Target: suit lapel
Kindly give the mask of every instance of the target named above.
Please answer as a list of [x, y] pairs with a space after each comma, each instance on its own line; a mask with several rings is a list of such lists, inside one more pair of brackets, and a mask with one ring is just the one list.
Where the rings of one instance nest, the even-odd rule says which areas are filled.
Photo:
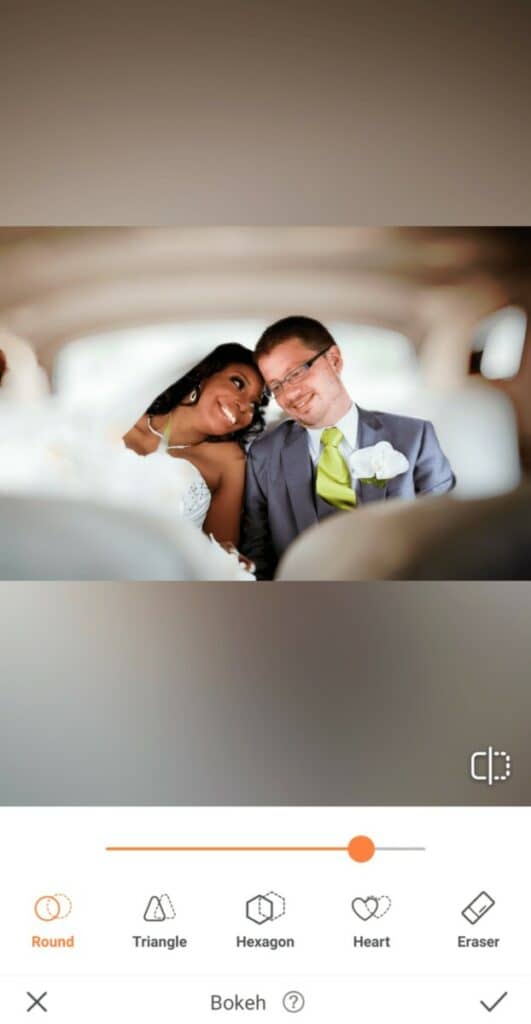
[[315, 472], [313, 478], [313, 491], [318, 520], [321, 521], [331, 515], [337, 514], [341, 513], [339, 509], [326, 501], [316, 494], [316, 483]]
[[[372, 446], [383, 440], [387, 440], [384, 426], [380, 418], [376, 413], [365, 410], [358, 407], [358, 421], [357, 448], [363, 448]], [[356, 484], [356, 492], [359, 500], [362, 504], [386, 498], [387, 486], [383, 487], [362, 483], [358, 480]]]
[[[338, 511], [315, 495], [315, 479], [308, 446], [307, 431], [297, 423], [291, 422], [288, 436], [281, 450], [281, 459], [284, 478], [298, 531], [301, 532], [328, 515], [333, 514]], [[358, 407], [357, 448], [368, 447], [387, 439], [383, 423], [377, 414]], [[388, 488], [357, 482], [355, 488], [359, 502], [363, 504], [384, 499]]]
[[298, 531], [301, 532], [318, 521], [313, 492], [313, 474], [306, 430], [297, 424], [292, 422], [289, 435], [281, 451], [281, 458], [284, 477]]

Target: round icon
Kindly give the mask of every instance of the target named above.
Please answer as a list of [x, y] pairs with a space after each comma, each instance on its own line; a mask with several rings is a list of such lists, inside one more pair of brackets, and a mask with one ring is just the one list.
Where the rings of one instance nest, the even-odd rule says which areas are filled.
[[287, 1012], [294, 1013], [300, 1012], [305, 1007], [305, 999], [302, 993], [295, 990], [291, 990], [284, 995], [282, 1002], [283, 1007]]
[[71, 913], [72, 905], [69, 897], [63, 894], [41, 896], [36, 902], [34, 908], [35, 915], [43, 922], [50, 922], [64, 919]]

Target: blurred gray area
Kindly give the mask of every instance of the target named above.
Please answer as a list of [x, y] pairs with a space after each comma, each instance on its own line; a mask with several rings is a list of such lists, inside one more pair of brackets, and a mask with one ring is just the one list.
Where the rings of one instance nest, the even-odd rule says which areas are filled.
[[[530, 804], [531, 796], [530, 583], [399, 583], [236, 586], [232, 584], [0, 583], [1, 626], [0, 799], [1, 804], [112, 805], [240, 805]], [[491, 744], [514, 754], [514, 778], [490, 789], [467, 778], [468, 755]]]
[[[113, 580], [117, 579], [140, 580], [174, 580], [199, 578], [193, 556], [188, 558], [185, 546], [176, 544], [176, 536], [147, 514], [127, 509], [110, 507], [94, 502], [82, 502], [49, 496], [44, 498], [12, 495], [0, 495], [0, 518], [5, 537], [10, 539], [0, 549], [0, 574], [3, 579], [24, 580]], [[184, 532], [184, 540], [189, 541], [188, 533]]]
[[362, 505], [353, 516], [333, 515], [302, 533], [288, 549], [282, 558], [276, 578], [284, 582], [404, 580], [531, 581], [531, 485], [530, 481], [510, 493], [477, 500], [455, 501], [451, 495], [417, 497], [414, 501], [388, 501]]
[[400, 576], [412, 580], [531, 580], [531, 486], [529, 481], [526, 486], [506, 495], [485, 501], [463, 503], [460, 509], [461, 515], [437, 536], [433, 535], [429, 543], [419, 544], [414, 556], [404, 565]]
[[4, 0], [2, 17], [0, 211], [4, 224], [154, 224], [389, 223], [519, 223], [528, 219], [531, 134], [527, 130], [531, 73], [529, 54], [530, 6], [523, 0], [470, 0], [466, 3], [430, 4], [423, 0], [330, 1], [325, 5], [296, 0], [276, 5], [238, 0], [172, 3], [136, 0], [124, 10], [101, 0], [66, 5], [62, 0]]

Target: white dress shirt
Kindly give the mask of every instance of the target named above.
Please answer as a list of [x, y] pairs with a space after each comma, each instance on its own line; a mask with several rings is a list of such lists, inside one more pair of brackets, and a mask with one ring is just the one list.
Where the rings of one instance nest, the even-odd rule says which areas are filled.
[[[338, 449], [348, 465], [350, 465], [349, 458], [357, 448], [358, 418], [359, 420], [357, 406], [353, 403], [345, 415], [336, 423], [329, 425], [337, 427], [342, 432], [343, 436]], [[321, 443], [321, 435], [325, 427], [315, 428], [306, 428], [308, 436], [309, 451], [314, 466], [317, 465], [323, 446]], [[351, 479], [351, 483], [354, 488], [355, 481]]]

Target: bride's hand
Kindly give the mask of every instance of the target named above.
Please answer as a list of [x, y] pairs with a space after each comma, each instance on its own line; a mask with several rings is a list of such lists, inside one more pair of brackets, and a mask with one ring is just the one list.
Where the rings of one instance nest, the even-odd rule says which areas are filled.
[[250, 573], [254, 573], [256, 569], [255, 564], [249, 559], [241, 553], [231, 541], [219, 541], [220, 546], [230, 554], [234, 554], [237, 555], [239, 563]]

